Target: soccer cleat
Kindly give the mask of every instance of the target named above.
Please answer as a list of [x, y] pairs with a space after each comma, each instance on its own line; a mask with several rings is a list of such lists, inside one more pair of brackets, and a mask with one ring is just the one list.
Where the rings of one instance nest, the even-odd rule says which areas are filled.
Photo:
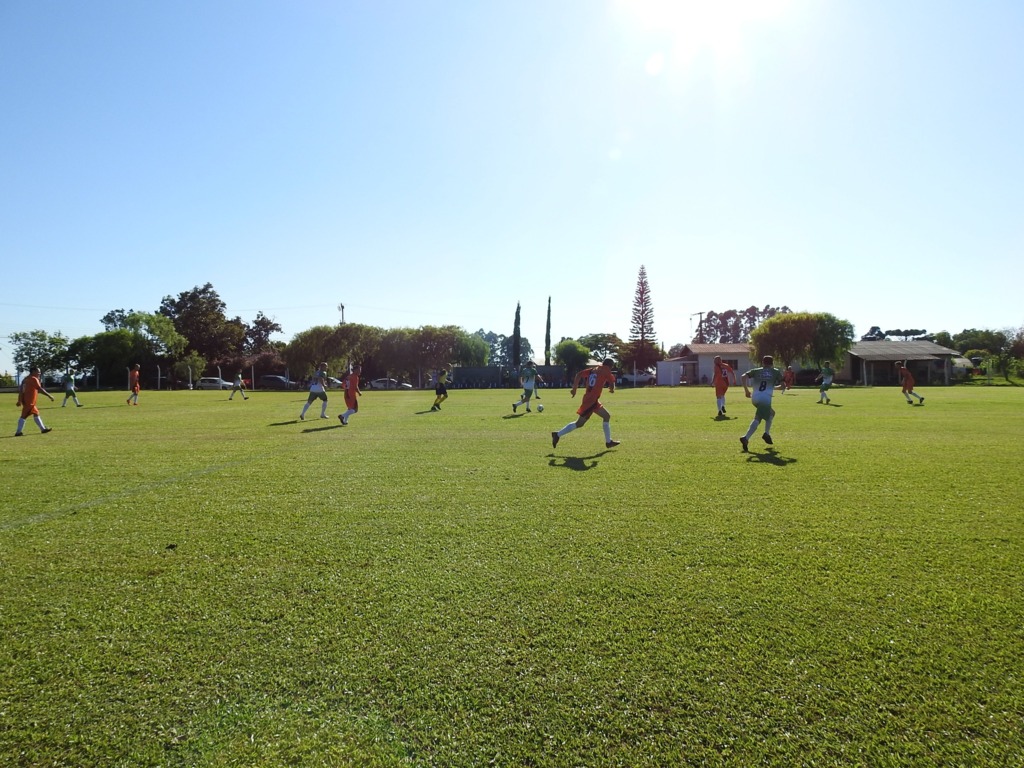
[[913, 405], [913, 401], [910, 399], [908, 399], [906, 400], [907, 404]]
[[825, 404], [830, 404], [831, 400], [828, 398], [825, 399]]
[[23, 433], [24, 432], [16, 432], [14, 436], [17, 437], [25, 436], [23, 434]]
[[319, 417], [322, 419], [328, 419], [328, 416], [325, 414], [323, 414]]
[[304, 415], [302, 414], [300, 414], [299, 419], [300, 421], [304, 421]]
[[512, 406], [513, 413], [516, 413], [517, 411], [517, 403], [513, 403]]
[[45, 434], [51, 432], [53, 428], [48, 427], [41, 429], [41, 434]]
[[613, 448], [621, 444], [620, 441], [615, 440], [611, 440], [606, 442], [606, 448]]
[[347, 422], [342, 415], [338, 414], [338, 418], [342, 426], [347, 426]]
[[773, 440], [771, 436], [767, 433], [763, 433], [762, 438], [767, 445], [773, 445]]
[[560, 437], [557, 431], [551, 432], [552, 443], [552, 447], [555, 448], [557, 447]]
[[82, 404], [78, 403], [80, 404], [76, 404], [76, 407], [83, 407]]
[[131, 400], [130, 398], [126, 400], [126, 404], [131, 404]]
[[526, 409], [527, 414], [528, 413], [532, 412], [530, 408], [528, 406]]
[[745, 437], [740, 437], [739, 439], [741, 443], [743, 452], [748, 452], [748, 439]]
[[722, 415], [725, 415], [726, 413], [726, 408], [724, 407], [722, 407], [721, 411]]
[[923, 405], [925, 397], [920, 397], [920, 401], [919, 401], [921, 405]]
[[439, 408], [435, 405], [433, 405], [430, 410], [433, 411], [437, 411], [438, 409]]

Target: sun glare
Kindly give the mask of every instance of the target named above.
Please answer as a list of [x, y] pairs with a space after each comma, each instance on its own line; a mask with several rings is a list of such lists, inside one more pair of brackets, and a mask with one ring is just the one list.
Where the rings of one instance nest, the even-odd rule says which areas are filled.
[[774, 18], [785, 12], [790, 0], [613, 0], [613, 4], [622, 18], [637, 26], [640, 32], [663, 38], [669, 47], [668, 51], [652, 51], [646, 61], [647, 74], [656, 75], [671, 66], [686, 66], [699, 55], [712, 55], [718, 65], [725, 64], [742, 54], [744, 29], [753, 23]]

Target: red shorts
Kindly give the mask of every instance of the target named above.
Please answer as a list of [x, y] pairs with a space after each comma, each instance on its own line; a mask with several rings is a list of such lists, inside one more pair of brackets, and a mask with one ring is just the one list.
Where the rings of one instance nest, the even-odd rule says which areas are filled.
[[581, 416], [588, 416], [599, 410], [603, 407], [601, 402], [598, 400], [590, 404], [584, 402], [577, 410], [577, 414]]
[[35, 415], [39, 415], [38, 409], [35, 403], [27, 404], [22, 406], [22, 419], [27, 419], [31, 416]]

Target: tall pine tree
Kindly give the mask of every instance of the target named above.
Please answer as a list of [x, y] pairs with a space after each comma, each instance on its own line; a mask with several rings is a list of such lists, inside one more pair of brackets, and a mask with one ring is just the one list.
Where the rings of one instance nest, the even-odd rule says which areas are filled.
[[521, 306], [517, 301], [514, 323], [512, 347], [512, 356], [511, 365], [518, 371], [521, 361], [521, 332], [520, 328], [521, 316]]
[[654, 329], [654, 312], [651, 294], [645, 266], [641, 265], [634, 298], [630, 331], [630, 341], [621, 362], [624, 366], [644, 371], [650, 368], [661, 358]]
[[551, 364], [550, 360], [551, 342], [551, 297], [549, 296], [548, 302], [545, 341], [545, 366], [549, 366]]

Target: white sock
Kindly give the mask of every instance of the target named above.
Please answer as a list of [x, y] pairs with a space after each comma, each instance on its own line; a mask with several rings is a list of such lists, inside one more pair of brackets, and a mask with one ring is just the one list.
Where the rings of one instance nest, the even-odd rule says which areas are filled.
[[611, 439], [611, 434], [610, 421], [603, 421], [603, 428], [606, 442], [610, 442], [612, 438]]
[[761, 422], [761, 418], [755, 418], [751, 423], [746, 434], [743, 438], [749, 440], [752, 436]]
[[20, 433], [21, 432], [23, 432], [25, 424], [25, 419], [19, 417], [17, 429], [16, 431]]
[[769, 435], [774, 417], [775, 416], [771, 416], [765, 420], [765, 428], [764, 433]]
[[33, 419], [41, 431], [46, 428], [40, 416], [38, 415], [33, 415]]
[[351, 409], [349, 409], [343, 414], [342, 415], [342, 419], [347, 421], [349, 417], [355, 413], [355, 411]]
[[723, 409], [725, 404], [724, 401], [724, 397], [719, 397], [721, 398], [717, 398], [717, 402], [718, 408], [719, 410]]
[[557, 434], [561, 437], [576, 429], [576, 423], [572, 422], [561, 429]]

